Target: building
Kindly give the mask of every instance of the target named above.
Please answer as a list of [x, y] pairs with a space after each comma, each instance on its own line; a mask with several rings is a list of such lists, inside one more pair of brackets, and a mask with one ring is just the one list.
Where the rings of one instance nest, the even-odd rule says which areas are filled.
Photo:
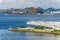
[[49, 12], [52, 14], [60, 14], [60, 10], [54, 10]]
[[11, 10], [13, 14], [23, 14], [27, 12], [23, 9], [8, 9]]

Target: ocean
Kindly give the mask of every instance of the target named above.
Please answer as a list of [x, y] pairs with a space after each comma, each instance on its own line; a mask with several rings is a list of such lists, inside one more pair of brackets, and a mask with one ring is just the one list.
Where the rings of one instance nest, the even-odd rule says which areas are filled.
[[51, 21], [54, 22], [52, 21], [60, 22], [60, 14], [50, 15], [37, 14], [21, 14], [23, 15], [17, 14], [12, 14], [0, 13], [0, 29], [7, 29], [11, 27], [15, 27], [24, 26], [32, 26], [26, 23], [29, 21]]
[[60, 35], [47, 34], [35, 33], [23, 32], [13, 32], [6, 30], [0, 30], [0, 40], [60, 40]]
[[50, 21], [54, 22], [52, 21], [60, 22], [60, 14], [49, 15], [39, 14], [21, 14], [23, 15], [17, 14], [12, 14], [0, 13], [0, 40], [60, 40], [60, 35], [47, 34], [35, 33], [21, 32], [14, 32], [8, 31], [8, 28], [13, 27], [26, 26], [32, 26], [26, 23], [29, 21]]

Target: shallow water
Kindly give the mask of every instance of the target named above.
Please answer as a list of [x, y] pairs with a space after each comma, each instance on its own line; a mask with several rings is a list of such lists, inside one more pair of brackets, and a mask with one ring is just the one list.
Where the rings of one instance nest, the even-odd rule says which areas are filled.
[[0, 40], [60, 40], [60, 35], [47, 34], [35, 33], [23, 32], [13, 32], [6, 30], [0, 30]]

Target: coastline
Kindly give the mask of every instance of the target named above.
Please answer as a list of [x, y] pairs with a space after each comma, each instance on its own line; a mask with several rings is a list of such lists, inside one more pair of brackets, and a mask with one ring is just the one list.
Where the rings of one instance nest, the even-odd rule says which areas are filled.
[[60, 32], [52, 32], [51, 33], [52, 29], [43, 29], [45, 30], [41, 29], [31, 29], [21, 28], [17, 29], [12, 28], [8, 29], [9, 31], [20, 32], [27, 32], [38, 33], [50, 34], [60, 35]]

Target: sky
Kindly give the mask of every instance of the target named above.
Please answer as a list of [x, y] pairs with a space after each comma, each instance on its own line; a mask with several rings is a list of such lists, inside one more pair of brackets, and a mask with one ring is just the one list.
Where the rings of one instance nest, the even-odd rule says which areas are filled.
[[4, 9], [13, 8], [20, 8], [33, 7], [41, 7], [45, 9], [50, 8], [48, 7], [56, 8], [56, 9], [60, 8], [60, 0], [0, 0], [0, 9]]

